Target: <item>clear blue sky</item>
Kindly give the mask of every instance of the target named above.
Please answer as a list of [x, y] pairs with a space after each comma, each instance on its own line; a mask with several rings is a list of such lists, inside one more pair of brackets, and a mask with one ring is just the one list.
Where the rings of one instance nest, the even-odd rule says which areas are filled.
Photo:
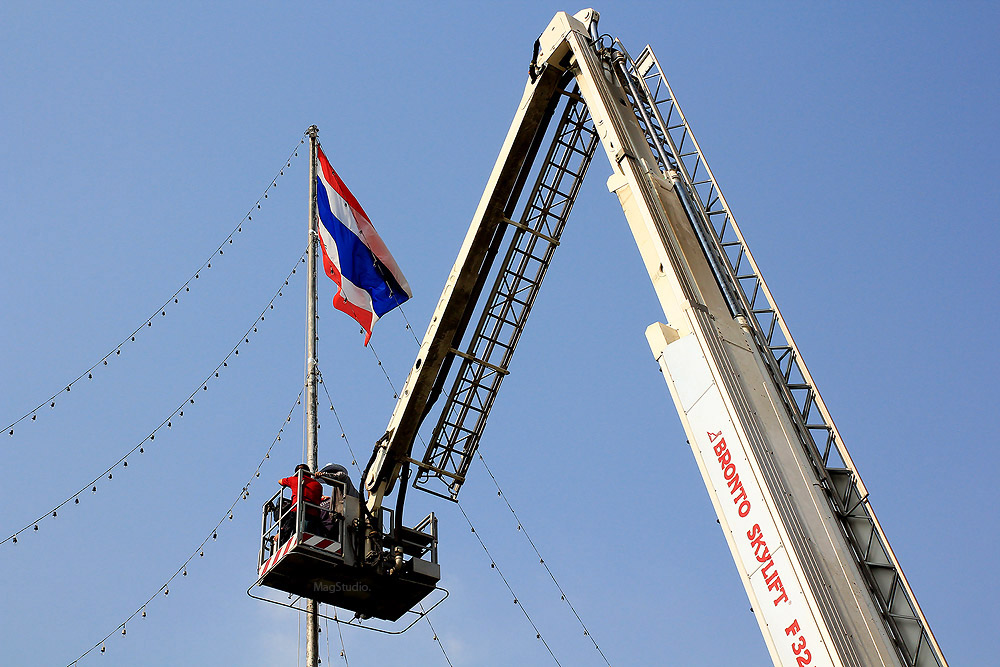
[[[9, 2], [0, 7], [0, 227], [3, 243], [0, 298], [0, 422], [11, 423], [100, 360], [187, 280], [255, 203], [309, 124], [316, 123], [329, 158], [363, 203], [415, 289], [405, 315], [422, 336], [521, 94], [533, 41], [556, 11], [582, 8], [537, 1], [490, 7], [474, 3], [100, 3], [92, 6]], [[955, 665], [993, 663], [998, 648], [996, 451], [997, 199], [998, 9], [988, 3], [843, 4], [614, 2], [602, 7], [602, 26], [636, 52], [648, 42], [655, 48], [863, 476], [880, 519], [949, 660]], [[598, 154], [495, 409], [481, 449], [548, 563], [612, 664], [768, 665], [765, 648], [665, 385], [642, 335], [648, 323], [663, 319], [618, 206], [603, 184], [611, 168]], [[57, 516], [0, 548], [0, 663], [64, 665], [114, 630], [182, 564], [236, 499], [281, 425], [303, 381], [304, 284], [300, 270], [250, 339], [167, 430]], [[105, 367], [1, 438], [3, 538], [76, 491], [143, 439], [196, 390], [256, 318], [306, 245], [306, 158], [300, 153], [222, 256]], [[295, 613], [251, 600], [260, 505], [303, 455], [298, 411], [244, 501], [165, 596], [81, 664], [296, 664], [299, 620]], [[408, 516], [440, 513], [442, 583], [452, 594], [431, 618], [454, 665], [552, 664], [454, 505], [411, 491]], [[562, 665], [603, 665], [477, 463], [462, 496], [463, 505]], [[365, 460], [395, 405], [391, 389], [353, 322], [328, 305], [334, 291], [321, 285], [321, 365], [353, 450]], [[447, 664], [424, 624], [397, 638], [346, 628], [342, 637], [350, 664]], [[394, 313], [377, 324], [372, 343], [393, 383], [402, 384], [417, 349], [402, 317]], [[321, 415], [321, 460], [351, 461], [330, 411]], [[340, 664], [340, 637], [332, 626], [322, 639], [324, 664]]]

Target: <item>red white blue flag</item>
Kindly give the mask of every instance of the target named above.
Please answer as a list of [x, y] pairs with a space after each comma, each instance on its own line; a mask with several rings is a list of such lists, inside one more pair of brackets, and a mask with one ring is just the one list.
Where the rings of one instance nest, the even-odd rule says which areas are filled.
[[333, 300], [334, 307], [348, 314], [356, 320], [366, 332], [365, 345], [369, 342], [374, 324], [383, 315], [412, 297], [412, 291], [396, 262], [375, 230], [360, 204], [333, 169], [321, 148], [316, 146], [319, 166], [317, 177], [317, 210], [319, 221], [318, 227], [325, 271], [339, 288]]

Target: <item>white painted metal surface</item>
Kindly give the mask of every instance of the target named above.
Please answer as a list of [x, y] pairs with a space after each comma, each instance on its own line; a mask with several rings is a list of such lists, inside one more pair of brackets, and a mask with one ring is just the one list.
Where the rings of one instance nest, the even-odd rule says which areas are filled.
[[765, 499], [765, 490], [753, 458], [726, 407], [722, 392], [712, 375], [711, 368], [694, 334], [676, 340], [676, 332], [663, 324], [653, 324], [645, 333], [663, 372], [690, 439], [690, 443], [767, 644], [775, 664], [794, 665], [801, 656], [805, 664], [822, 665], [842, 664], [828, 649], [811, 608], [808, 595], [793, 564], [789, 549], [781, 537], [780, 522]]
[[[791, 421], [753, 343], [733, 314], [691, 219], [670, 175], [660, 170], [612, 59], [600, 57], [589, 39], [589, 26], [565, 14], [558, 14], [542, 36], [540, 51], [548, 56], [547, 66], [567, 66], [573, 71], [614, 172], [608, 186], [618, 197], [672, 330], [655, 351], [671, 384], [678, 410], [728, 538], [731, 550], [775, 665], [905, 665], [891, 637]], [[743, 489], [736, 491], [738, 502], [730, 495], [726, 475], [735, 473], [742, 466]]]
[[[516, 176], [531, 165], [534, 137], [572, 74], [612, 168], [607, 188], [617, 196], [669, 325], [654, 324], [646, 331], [650, 347], [663, 372], [774, 664], [780, 667], [838, 666], [854, 667], [947, 665], [922, 616], [909, 618], [919, 633], [911, 645], [930, 647], [921, 655], [908, 655], [900, 637], [913, 629], [894, 625], [893, 612], [872, 589], [871, 566], [850, 541], [844, 512], [830, 499], [835, 490], [828, 469], [817, 466], [813, 443], [803, 439], [801, 419], [787, 404], [787, 388], [775, 374], [748, 317], [748, 306], [725, 281], [738, 280], [706, 247], [713, 231], [691, 216], [705, 215], [703, 204], [690, 194], [690, 176], [682, 165], [659, 167], [671, 160], [651, 128], [656, 103], [645, 109], [639, 86], [630, 77], [627, 54], [596, 42], [596, 12], [589, 9], [574, 16], [559, 12], [538, 39], [532, 75], [481, 202], [388, 427], [367, 472], [370, 506], [377, 509], [405, 463], [421, 464], [410, 458], [414, 435], [459, 344], [467, 315], [478, 297], [474, 286], [494, 230], [508, 221], [502, 211], [517, 194]], [[648, 61], [659, 67], [650, 51]]]

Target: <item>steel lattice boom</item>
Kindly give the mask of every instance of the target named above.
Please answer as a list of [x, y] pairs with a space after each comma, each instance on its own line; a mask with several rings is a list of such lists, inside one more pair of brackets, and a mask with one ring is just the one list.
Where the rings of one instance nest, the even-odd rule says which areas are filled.
[[[667, 322], [651, 324], [645, 334], [671, 395], [774, 664], [781, 667], [801, 665], [943, 667], [947, 664], [870, 504], [869, 495], [682, 110], [649, 46], [634, 61], [618, 41], [599, 36], [596, 11], [586, 10], [574, 16], [558, 13], [536, 42], [525, 93], [394, 412], [366, 470], [367, 506], [373, 513], [410, 466], [416, 466], [415, 487], [455, 501], [480, 443], [488, 417], [598, 144], [604, 148], [612, 170], [607, 186], [617, 197]], [[418, 431], [440, 395], [444, 394], [424, 456], [419, 461], [409, 456]], [[520, 193], [529, 180], [533, 185], [522, 205]], [[403, 488], [397, 496], [397, 513], [402, 511]]]
[[488, 415], [508, 367], [589, 165], [596, 149], [597, 139], [584, 104], [575, 92], [568, 96], [564, 111], [520, 221], [504, 220], [512, 229], [512, 234], [492, 288], [475, 330], [464, 352], [453, 351], [462, 361], [413, 485], [438, 495], [445, 495], [427, 485], [434, 479], [447, 486], [447, 498], [456, 499], [478, 446]]

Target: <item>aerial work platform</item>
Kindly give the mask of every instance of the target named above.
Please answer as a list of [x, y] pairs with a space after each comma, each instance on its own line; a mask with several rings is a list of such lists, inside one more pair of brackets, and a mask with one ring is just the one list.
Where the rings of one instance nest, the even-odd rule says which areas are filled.
[[[368, 525], [367, 534], [362, 533], [361, 508], [358, 498], [345, 493], [343, 485], [333, 483], [328, 500], [319, 505], [307, 502], [300, 495], [293, 505], [287, 488], [280, 489], [263, 506], [261, 537], [256, 584], [352, 611], [359, 617], [396, 621], [426, 598], [436, 587], [441, 575], [437, 561], [437, 520], [433, 512], [413, 528], [396, 526], [383, 533], [380, 525]], [[378, 523], [393, 527], [393, 511], [383, 508]], [[363, 546], [366, 538], [376, 544], [375, 555], [365, 559]]]

